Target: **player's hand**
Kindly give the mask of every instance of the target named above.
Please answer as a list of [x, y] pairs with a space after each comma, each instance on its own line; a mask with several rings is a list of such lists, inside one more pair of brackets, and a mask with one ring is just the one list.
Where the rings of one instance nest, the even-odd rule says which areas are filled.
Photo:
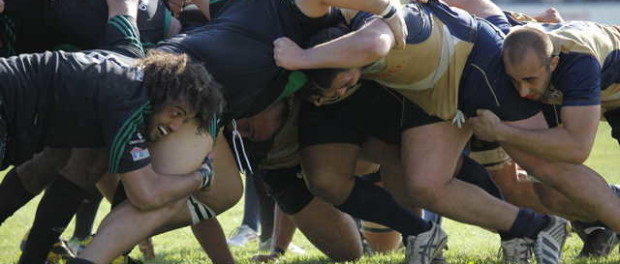
[[3, 13], [4, 9], [4, 1], [2, 0], [0, 0], [0, 13]]
[[152, 240], [152, 238], [150, 237], [146, 239], [139, 243], [139, 249], [143, 255], [145, 259], [150, 260], [148, 259], [153, 259], [156, 257], [154, 248]]
[[474, 134], [478, 139], [486, 141], [493, 142], [498, 141], [500, 136], [500, 127], [504, 125], [499, 118], [492, 111], [486, 110], [477, 110], [477, 117], [470, 117], [467, 122], [472, 126]]
[[283, 255], [276, 253], [271, 253], [273, 254], [265, 255], [256, 255], [251, 258], [252, 261], [257, 262], [263, 263], [275, 261]]
[[168, 3], [170, 10], [174, 17], [179, 17], [182, 12], [184, 6], [187, 1], [183, 0], [169, 0]]
[[408, 34], [408, 30], [403, 16], [399, 9], [397, 7], [397, 11], [392, 17], [383, 19], [389, 26], [392, 31], [394, 36], [395, 44], [394, 49], [403, 49], [406, 44], [406, 39]]
[[273, 43], [274, 47], [274, 58], [276, 65], [285, 69], [290, 70], [294, 70], [303, 69], [304, 56], [305, 50], [298, 46], [295, 42], [290, 39], [285, 37], [277, 38]]
[[212, 184], [214, 179], [214, 172], [212, 166], [213, 160], [214, 159], [210, 156], [206, 158], [204, 162], [196, 172], [200, 174], [201, 178], [201, 189], [209, 188]]
[[544, 23], [560, 23], [564, 22], [564, 20], [561, 16], [559, 12], [559, 11], [554, 8], [548, 8], [542, 13], [534, 17], [537, 21], [537, 22]]

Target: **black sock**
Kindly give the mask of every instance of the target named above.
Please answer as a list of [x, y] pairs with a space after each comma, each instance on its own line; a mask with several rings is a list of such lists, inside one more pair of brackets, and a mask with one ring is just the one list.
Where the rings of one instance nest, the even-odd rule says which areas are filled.
[[51, 248], [58, 239], [78, 209], [83, 200], [87, 197], [87, 192], [81, 188], [67, 180], [60, 175], [47, 189], [37, 209], [34, 222], [21, 257], [19, 263], [24, 264], [37, 264], [44, 263]]
[[504, 233], [502, 236], [502, 240], [504, 240], [521, 237], [525, 237], [535, 239], [540, 231], [544, 229], [548, 224], [551, 218], [547, 215], [537, 213], [530, 209], [526, 208], [521, 208], [511, 228], [508, 232], [500, 232], [500, 234]]
[[484, 166], [483, 166], [467, 156], [463, 155], [463, 160], [461, 168], [456, 178], [463, 181], [477, 186], [481, 188], [493, 196], [501, 200], [505, 200], [500, 190], [497, 186]]
[[405, 236], [413, 235], [417, 235], [428, 230], [432, 227], [431, 223], [425, 220], [398, 204], [390, 194], [385, 190], [368, 181], [355, 177], [355, 182], [354, 187], [350, 195], [344, 203], [336, 208], [344, 212], [361, 219], [381, 224], [399, 232]]
[[92, 229], [93, 225], [102, 197], [99, 193], [97, 196], [90, 199], [84, 200], [80, 206], [76, 215], [75, 228], [73, 238], [76, 238], [80, 240], [83, 240], [89, 237], [92, 233]]
[[26, 190], [18, 176], [15, 168], [12, 168], [6, 175], [4, 179], [0, 185], [0, 225], [9, 217], [16, 211], [24, 205], [33, 198], [36, 194], [32, 194]]
[[95, 264], [95, 263], [85, 259], [77, 258], [73, 258], [68, 261], [67, 264]]

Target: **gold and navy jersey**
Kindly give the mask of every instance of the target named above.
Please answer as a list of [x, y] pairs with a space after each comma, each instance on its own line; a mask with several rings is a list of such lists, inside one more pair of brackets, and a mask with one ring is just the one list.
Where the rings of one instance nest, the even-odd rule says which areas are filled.
[[606, 104], [613, 103], [618, 104], [620, 97], [620, 27], [600, 24], [592, 22], [578, 21], [563, 23], [553, 24], [529, 23], [523, 26], [540, 29], [548, 35], [554, 45], [554, 54], [560, 56], [560, 62], [553, 74], [551, 82], [554, 88], [562, 92], [563, 97], [562, 106], [595, 105], [602, 103], [604, 108]]
[[[375, 81], [387, 87], [394, 89], [419, 105], [430, 114], [438, 116], [444, 119], [452, 118], [457, 109], [458, 93], [462, 73], [476, 40], [477, 19], [460, 9], [453, 9], [439, 2], [432, 2], [428, 4], [408, 4], [403, 6], [401, 11], [405, 18], [409, 34], [406, 40], [407, 45], [403, 50], [392, 49], [387, 56], [364, 68], [363, 73], [363, 78]], [[350, 22], [354, 28], [358, 28], [370, 18], [370, 14], [359, 14]]]

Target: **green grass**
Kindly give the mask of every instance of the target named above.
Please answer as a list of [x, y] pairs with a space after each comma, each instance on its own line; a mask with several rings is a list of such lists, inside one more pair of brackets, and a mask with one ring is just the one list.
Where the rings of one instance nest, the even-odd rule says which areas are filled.
[[[450, 249], [446, 254], [449, 263], [460, 264], [489, 263], [496, 263], [499, 241], [499, 236], [479, 228], [447, 220], [444, 225], [449, 235], [449, 245]], [[154, 242], [158, 258], [146, 263], [160, 263], [164, 264], [181, 263], [211, 263], [201, 249], [188, 228], [179, 230], [155, 237]], [[0, 228], [0, 263], [14, 263], [18, 260], [19, 244], [24, 234], [32, 222], [36, 206], [41, 197], [37, 197], [4, 223]], [[610, 183], [620, 183], [620, 173], [617, 166], [620, 155], [620, 149], [616, 141], [611, 139], [609, 126], [605, 123], [601, 123], [594, 150], [586, 164], [602, 174]], [[299, 232], [295, 235], [294, 243], [307, 250], [307, 255], [296, 255], [289, 253], [286, 258], [277, 263], [305, 264], [316, 263], [332, 263], [317, 250]], [[615, 250], [611, 257], [598, 260], [574, 260], [582, 244], [575, 234], [567, 242], [564, 255], [564, 263], [620, 263], [620, 254]], [[227, 233], [240, 224], [242, 216], [242, 202], [218, 218]], [[402, 250], [390, 254], [363, 258], [359, 263], [399, 263], [403, 261], [404, 255]], [[249, 258], [256, 253], [257, 244], [253, 243], [245, 247], [232, 249], [238, 263], [250, 263]], [[109, 205], [105, 204], [101, 208], [97, 220], [100, 221], [109, 209]], [[72, 223], [64, 235], [69, 236], [73, 231]], [[134, 252], [133, 256], [140, 257], [140, 253]]]

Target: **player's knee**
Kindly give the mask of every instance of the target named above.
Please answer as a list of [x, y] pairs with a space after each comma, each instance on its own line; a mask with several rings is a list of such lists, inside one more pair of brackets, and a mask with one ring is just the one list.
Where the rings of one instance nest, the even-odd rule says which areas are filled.
[[434, 207], [438, 200], [440, 191], [442, 187], [441, 185], [430, 183], [417, 183], [411, 185], [408, 189], [406, 193], [406, 199], [404, 199], [405, 204], [409, 207], [432, 208]]
[[337, 187], [341, 186], [328, 178], [330, 177], [307, 177], [307, 182], [308, 188], [313, 195], [319, 197], [328, 202], [334, 204], [339, 204], [346, 199], [340, 196], [343, 196], [342, 191]]
[[361, 244], [361, 242], [359, 246], [352, 245], [352, 246], [346, 248], [346, 250], [341, 250], [337, 252], [326, 252], [326, 253], [330, 258], [336, 262], [349, 262], [356, 261], [361, 258], [363, 254], [363, 250]]
[[216, 211], [219, 214], [235, 206], [240, 200], [243, 194], [243, 187], [241, 186], [238, 188], [232, 188], [221, 200], [221, 204]]
[[543, 163], [539, 163], [537, 166], [529, 167], [527, 169], [528, 174], [534, 178], [544, 183], [549, 186], [553, 187], [557, 187], [562, 185], [562, 183], [566, 180], [565, 175], [567, 175], [566, 171], [567, 172], [571, 170], [571, 167], [576, 166], [571, 164], [565, 163], [558, 163], [547, 162]]

